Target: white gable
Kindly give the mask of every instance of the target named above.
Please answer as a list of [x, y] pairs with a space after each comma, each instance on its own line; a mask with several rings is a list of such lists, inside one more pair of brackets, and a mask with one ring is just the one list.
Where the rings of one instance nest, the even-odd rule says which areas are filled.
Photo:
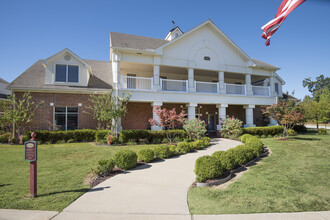
[[206, 69], [223, 70], [228, 66], [240, 68], [247, 68], [252, 61], [245, 53], [217, 28], [215, 26], [211, 21], [208, 21], [183, 35], [158, 49], [157, 52], [163, 55], [163, 64], [168, 65], [175, 63], [178, 65], [183, 61], [187, 62], [187, 66], [195, 68]]

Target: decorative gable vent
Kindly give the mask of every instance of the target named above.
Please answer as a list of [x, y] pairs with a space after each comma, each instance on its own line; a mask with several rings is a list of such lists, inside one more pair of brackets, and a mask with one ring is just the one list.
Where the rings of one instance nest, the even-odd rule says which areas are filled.
[[212, 59], [208, 56], [204, 56], [204, 60], [206, 61], [210, 61]]

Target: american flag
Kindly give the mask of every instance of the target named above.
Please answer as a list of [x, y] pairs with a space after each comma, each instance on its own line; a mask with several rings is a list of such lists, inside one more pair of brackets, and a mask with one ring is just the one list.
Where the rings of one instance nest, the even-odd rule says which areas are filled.
[[292, 11], [297, 7], [304, 2], [306, 1], [304, 0], [283, 0], [283, 1], [278, 9], [277, 13], [274, 19], [270, 21], [261, 28], [264, 31], [262, 35], [262, 38], [266, 39], [266, 41], [265, 45], [267, 46], [270, 44], [270, 40], [271, 36], [275, 33], [282, 23], [291, 12]]

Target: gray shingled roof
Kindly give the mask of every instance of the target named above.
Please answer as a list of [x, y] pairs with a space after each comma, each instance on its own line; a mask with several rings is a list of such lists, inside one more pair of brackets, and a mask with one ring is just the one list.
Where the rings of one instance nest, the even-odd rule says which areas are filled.
[[7, 84], [8, 84], [10, 83], [5, 80], [1, 78], [0, 79], [0, 83]]
[[114, 32], [110, 32], [110, 45], [111, 47], [122, 48], [126, 48], [144, 50], [153, 50], [169, 42], [169, 41], [161, 39], [140, 36], [128, 34]]
[[251, 59], [255, 62], [257, 66], [270, 68], [275, 69], [280, 69], [280, 68], [275, 66], [261, 61], [253, 58]]
[[43, 60], [39, 60], [19, 76], [11, 83], [6, 87], [9, 89], [24, 89], [57, 90], [83, 91], [93, 90], [97, 90], [112, 89], [112, 67], [110, 61], [83, 60], [90, 65], [92, 69], [93, 75], [90, 79], [87, 87], [69, 86], [47, 85], [45, 83], [45, 68], [42, 64]]

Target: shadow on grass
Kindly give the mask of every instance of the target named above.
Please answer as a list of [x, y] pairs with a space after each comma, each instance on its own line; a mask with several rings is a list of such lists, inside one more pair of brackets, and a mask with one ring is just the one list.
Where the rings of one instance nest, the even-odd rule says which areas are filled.
[[101, 187], [89, 189], [87, 188], [72, 190], [66, 190], [54, 192], [43, 194], [39, 194], [37, 197], [47, 196], [59, 194], [63, 193], [80, 192], [85, 193], [89, 191], [92, 192], [101, 191], [107, 188], [110, 188], [110, 186], [106, 186], [108, 187]]
[[299, 140], [314, 141], [322, 140], [319, 138], [311, 138], [297, 137], [292, 137], [289, 139]]
[[1, 187], [12, 185], [13, 184], [0, 184], [0, 188]]

